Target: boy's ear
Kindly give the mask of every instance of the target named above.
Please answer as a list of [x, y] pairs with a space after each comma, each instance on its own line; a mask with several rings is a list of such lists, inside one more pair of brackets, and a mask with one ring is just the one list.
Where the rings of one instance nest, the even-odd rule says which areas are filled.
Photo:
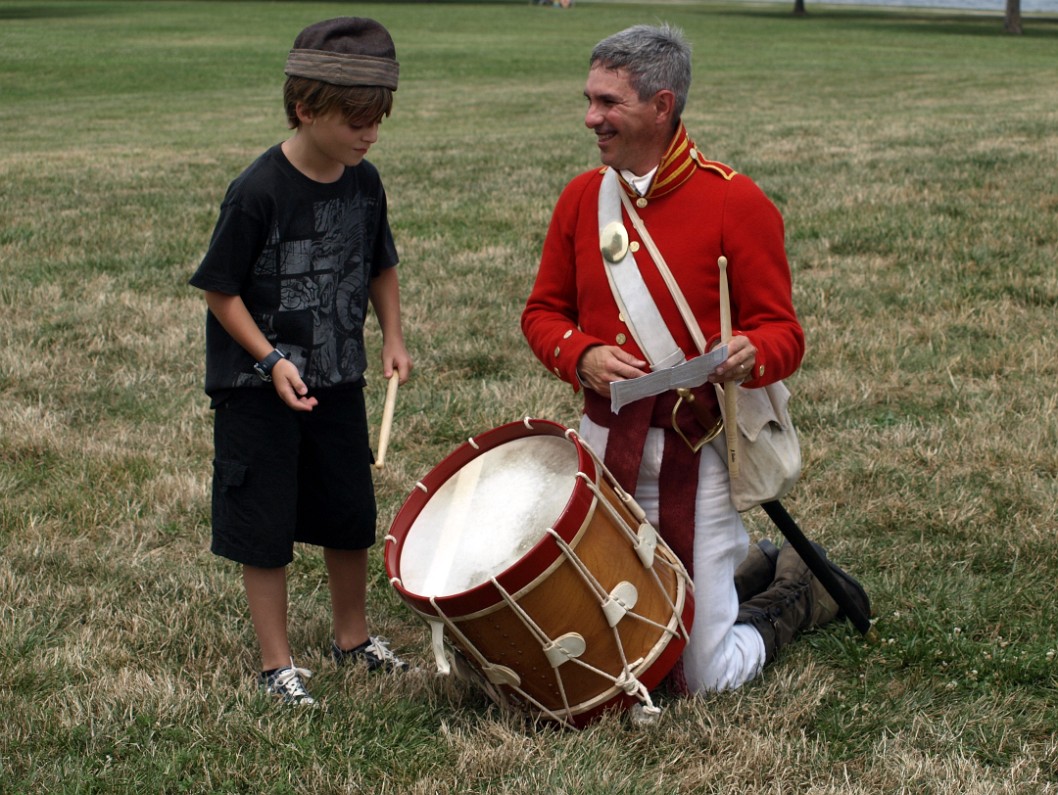
[[305, 105], [305, 103], [298, 101], [295, 106], [295, 112], [298, 119], [301, 124], [310, 124], [314, 121], [315, 115], [311, 109]]

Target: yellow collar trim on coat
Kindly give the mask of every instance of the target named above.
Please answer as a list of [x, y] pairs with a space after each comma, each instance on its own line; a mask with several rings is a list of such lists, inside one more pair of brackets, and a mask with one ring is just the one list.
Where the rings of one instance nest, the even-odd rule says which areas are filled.
[[[726, 180], [732, 179], [738, 172], [726, 165], [715, 161], [706, 160], [689, 137], [685, 127], [682, 122], [673, 139], [662, 158], [648, 191], [643, 197], [648, 200], [661, 197], [673, 192], [691, 178], [696, 167], [716, 172]], [[634, 198], [638, 196], [632, 187], [622, 178], [620, 183], [629, 196]]]

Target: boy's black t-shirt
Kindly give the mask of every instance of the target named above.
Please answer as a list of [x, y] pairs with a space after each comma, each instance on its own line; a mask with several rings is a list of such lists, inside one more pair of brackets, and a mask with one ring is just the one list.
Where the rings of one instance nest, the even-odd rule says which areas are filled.
[[[228, 187], [208, 251], [189, 283], [201, 289], [241, 296], [258, 327], [274, 345], [284, 351], [298, 368], [310, 390], [360, 382], [367, 367], [363, 332], [369, 301], [369, 280], [383, 269], [397, 265], [398, 257], [388, 222], [386, 195], [376, 168], [366, 161], [349, 168], [335, 183], [321, 184], [300, 173], [276, 145], [264, 153]], [[207, 311], [205, 391], [216, 401], [230, 388], [268, 386], [253, 372], [253, 358], [227, 333], [213, 315]]]

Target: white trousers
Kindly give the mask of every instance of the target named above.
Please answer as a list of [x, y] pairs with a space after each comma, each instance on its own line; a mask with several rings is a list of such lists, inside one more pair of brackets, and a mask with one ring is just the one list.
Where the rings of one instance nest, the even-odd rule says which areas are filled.
[[[737, 688], [759, 674], [766, 660], [762, 636], [751, 625], [734, 623], [739, 611], [733, 573], [748, 553], [748, 535], [738, 513], [731, 503], [727, 468], [721, 452], [724, 442], [722, 433], [713, 445], [705, 445], [700, 452], [699, 480], [696, 498], [693, 554], [695, 615], [688, 644], [682, 656], [686, 681], [692, 691], [714, 691]], [[661, 428], [649, 428], [634, 496], [650, 522], [657, 528], [659, 512], [659, 479], [665, 434]], [[583, 416], [580, 430], [581, 437], [601, 460], [604, 456], [609, 430]]]

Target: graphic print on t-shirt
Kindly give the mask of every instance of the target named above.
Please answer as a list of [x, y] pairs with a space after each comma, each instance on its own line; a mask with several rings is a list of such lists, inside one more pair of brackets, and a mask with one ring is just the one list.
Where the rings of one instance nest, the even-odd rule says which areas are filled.
[[[288, 353], [307, 383], [328, 386], [362, 375], [366, 366], [363, 338], [363, 328], [368, 300], [367, 286], [369, 265], [364, 262], [364, 207], [359, 197], [333, 199], [314, 203], [312, 208], [313, 224], [311, 239], [293, 240], [279, 244], [277, 256], [280, 299], [278, 311], [267, 320], [280, 339], [290, 340]], [[271, 256], [267, 246], [260, 261], [267, 262]]]

